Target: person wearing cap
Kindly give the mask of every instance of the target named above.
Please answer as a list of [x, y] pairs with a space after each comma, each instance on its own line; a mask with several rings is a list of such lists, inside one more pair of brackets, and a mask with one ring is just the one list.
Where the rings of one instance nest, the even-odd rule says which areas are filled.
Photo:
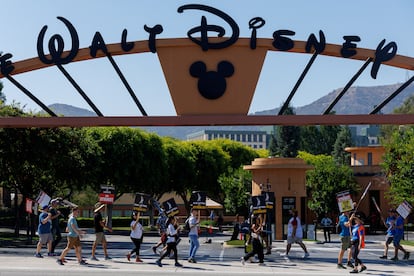
[[395, 233], [395, 222], [396, 218], [395, 216], [395, 212], [392, 208], [388, 211], [388, 215], [389, 214], [387, 218], [384, 222], [384, 226], [385, 225], [387, 229], [385, 239], [384, 250], [384, 254], [379, 258], [382, 259], [387, 259], [388, 252], [389, 246], [393, 241]]
[[390, 259], [397, 262], [398, 258], [398, 250], [401, 250], [404, 254], [403, 260], [408, 260], [410, 256], [410, 252], [403, 248], [400, 242], [404, 235], [404, 219], [396, 210], [395, 212], [396, 219], [395, 224], [395, 233], [393, 242], [394, 250], [394, 257]]
[[74, 248], [78, 263], [81, 265], [85, 265], [88, 263], [82, 259], [82, 249], [80, 239], [86, 232], [79, 229], [76, 218], [78, 217], [79, 211], [78, 207], [74, 207], [69, 217], [66, 230], [67, 232], [67, 246], [62, 252], [60, 256], [56, 262], [60, 265], [64, 265], [65, 261], [65, 257], [70, 250]]
[[51, 252], [55, 257], [55, 249], [58, 244], [61, 240], [62, 239], [61, 232], [59, 225], [59, 217], [61, 213], [57, 208], [59, 203], [59, 199], [56, 198], [51, 200], [51, 206], [50, 210], [52, 226], [51, 230], [52, 234], [53, 241], [52, 242]]
[[94, 222], [95, 236], [96, 236], [92, 246], [91, 257], [90, 259], [96, 261], [100, 261], [96, 258], [95, 254], [96, 250], [98, 244], [102, 244], [103, 252], [104, 250], [105, 260], [109, 260], [112, 258], [108, 255], [107, 248], [107, 243], [104, 231], [105, 227], [108, 231], [112, 231], [111, 229], [106, 227], [106, 222], [102, 217], [101, 210], [106, 206], [103, 204], [97, 203], [95, 204], [94, 217]]
[[41, 258], [43, 257], [40, 252], [41, 249], [44, 244], [47, 244], [48, 254], [48, 256], [53, 256], [51, 251], [52, 247], [52, 243], [51, 222], [51, 215], [49, 212], [49, 207], [48, 205], [44, 205], [43, 207], [42, 205], [41, 215], [40, 213], [39, 218], [38, 231], [39, 239], [36, 250], [35, 257]]
[[[362, 272], [368, 268], [362, 263], [362, 262], [359, 258], [359, 254], [361, 250], [361, 249], [365, 247], [365, 229], [363, 223], [363, 221], [360, 215], [354, 213], [354, 214], [351, 215], [350, 220], [351, 223], [354, 222], [351, 232], [351, 247], [352, 257], [354, 260], [354, 269], [349, 272], [352, 273], [357, 273]], [[360, 267], [360, 270], [358, 270], [358, 267]]]

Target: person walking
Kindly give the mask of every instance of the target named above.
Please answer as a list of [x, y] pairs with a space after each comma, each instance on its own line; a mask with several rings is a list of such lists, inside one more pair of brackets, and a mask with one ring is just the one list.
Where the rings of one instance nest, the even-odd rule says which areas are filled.
[[[341, 243], [341, 249], [340, 249], [338, 257], [337, 268], [346, 269], [346, 267], [342, 264], [343, 260], [344, 253], [349, 249], [351, 248], [350, 231], [349, 212], [347, 211], [342, 213], [339, 217], [338, 226], [339, 224], [339, 231], [340, 229], [339, 235]], [[347, 260], [347, 266], [354, 269], [354, 265], [352, 264], [351, 259], [352, 255], [351, 250], [348, 251]]]
[[62, 238], [61, 232], [59, 224], [59, 218], [61, 214], [61, 213], [58, 209], [59, 202], [60, 202], [58, 198], [51, 200], [51, 207], [49, 211], [50, 211], [52, 224], [51, 233], [52, 231], [52, 243], [51, 252], [54, 257], [56, 255], [55, 250], [56, 246], [58, 245]]
[[258, 216], [253, 218], [252, 223], [251, 230], [252, 246], [252, 250], [245, 255], [245, 256], [241, 257], [241, 262], [244, 266], [246, 261], [257, 254], [259, 261], [259, 265], [264, 265], [264, 258], [262, 241], [262, 234], [263, 228], [262, 224], [261, 215], [259, 214]]
[[405, 253], [403, 258], [404, 260], [408, 260], [410, 256], [410, 252], [403, 248], [400, 242], [404, 235], [404, 219], [396, 210], [395, 212], [396, 219], [395, 222], [395, 231], [393, 243], [394, 247], [394, 257], [390, 259], [397, 262], [398, 260], [398, 251], [400, 250]]
[[299, 219], [297, 210], [290, 210], [290, 213], [292, 216], [288, 222], [288, 226], [287, 243], [286, 252], [282, 255], [287, 256], [288, 256], [292, 245], [294, 243], [298, 243], [305, 253], [304, 252], [303, 258], [307, 258], [310, 255], [305, 245], [302, 240], [303, 236], [303, 232], [300, 217]]
[[38, 232], [39, 238], [36, 249], [35, 257], [39, 258], [43, 258], [43, 257], [40, 252], [43, 245], [46, 244], [48, 252], [48, 256], [53, 256], [52, 251], [51, 253], [52, 245], [51, 220], [51, 215], [49, 212], [49, 206], [45, 204], [42, 208], [41, 213], [39, 216]]
[[199, 233], [200, 214], [200, 210], [193, 209], [192, 208], [190, 217], [188, 219], [190, 229], [188, 235], [190, 242], [190, 246], [189, 253], [188, 262], [192, 263], [196, 263], [195, 256], [197, 251], [200, 246], [199, 239]]
[[102, 244], [102, 246], [104, 253], [105, 260], [108, 260], [113, 259], [108, 255], [107, 248], [107, 241], [104, 233], [104, 229], [108, 229], [108, 231], [112, 232], [111, 228], [106, 227], [106, 222], [103, 218], [101, 212], [101, 211], [105, 206], [104, 204], [96, 203], [95, 205], [94, 216], [94, 220], [95, 240], [92, 246], [91, 256], [90, 260], [99, 261], [99, 260], [95, 255], [96, 249], [98, 244]]
[[388, 212], [388, 216], [384, 223], [384, 224], [387, 228], [385, 239], [384, 249], [384, 253], [381, 257], [380, 255], [380, 259], [387, 259], [388, 257], [388, 255], [389, 245], [393, 242], [395, 233], [395, 223], [396, 219], [395, 214], [395, 210], [391, 209]]
[[[361, 250], [361, 249], [365, 247], [365, 229], [363, 223], [363, 221], [359, 215], [355, 215], [355, 212], [350, 218], [350, 223], [354, 222], [352, 227], [351, 240], [351, 247], [352, 257], [354, 260], [354, 269], [349, 272], [352, 273], [357, 273], [365, 271], [367, 268], [362, 262], [359, 258], [359, 254]], [[359, 265], [360, 266], [360, 270], [358, 270]]]
[[324, 214], [326, 215], [322, 218], [321, 223], [321, 224], [323, 228], [325, 242], [331, 242], [331, 235], [332, 221], [329, 217], [327, 213]]
[[142, 243], [143, 237], [143, 228], [140, 222], [139, 221], [140, 217], [140, 213], [134, 211], [131, 216], [132, 220], [130, 224], [130, 230], [131, 228], [130, 237], [135, 247], [134, 247], [126, 256], [129, 262], [131, 257], [135, 252], [136, 258], [136, 262], [140, 263], [143, 262], [140, 258], [140, 247]]
[[160, 234], [160, 239], [156, 245], [151, 247], [155, 255], [157, 253], [156, 249], [160, 246], [161, 246], [161, 244], [163, 249], [166, 245], [167, 237], [166, 229], [167, 225], [166, 223], [168, 218], [165, 214], [165, 212], [161, 209], [159, 216], [156, 223], [158, 230], [159, 236]]
[[85, 231], [80, 230], [78, 226], [76, 218], [78, 217], [79, 211], [78, 207], [74, 207], [70, 216], [67, 223], [67, 246], [62, 252], [60, 256], [56, 262], [60, 265], [64, 265], [65, 257], [69, 251], [73, 248], [75, 248], [75, 252], [77, 260], [80, 265], [85, 265], [88, 263], [82, 259], [82, 249], [80, 239], [85, 233]]
[[175, 266], [178, 267], [183, 267], [181, 266], [183, 265], [178, 262], [178, 254], [176, 245], [176, 241], [178, 238], [178, 232], [176, 228], [175, 229], [176, 219], [175, 217], [169, 217], [167, 221], [167, 237], [168, 235], [167, 242], [167, 247], [166, 251], [156, 262], [156, 263], [159, 267], [163, 267], [162, 266], [161, 260], [170, 255], [171, 251], [175, 252], [174, 253]]

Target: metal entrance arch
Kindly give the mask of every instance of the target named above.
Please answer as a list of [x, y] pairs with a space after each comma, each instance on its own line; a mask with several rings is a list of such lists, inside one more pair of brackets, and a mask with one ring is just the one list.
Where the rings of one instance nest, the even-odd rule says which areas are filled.
[[[341, 53], [342, 45], [328, 44], [320, 54], [306, 52], [306, 41], [294, 41], [294, 47], [286, 52], [308, 54], [312, 57], [280, 110], [279, 114], [262, 116], [247, 114], [255, 90], [255, 86], [268, 51], [279, 51], [272, 46], [273, 39], [258, 39], [254, 51], [250, 47], [250, 38], [240, 38], [232, 45], [226, 49], [203, 51], [188, 38], [176, 38], [174, 39], [160, 39], [156, 40], [157, 53], [164, 73], [177, 114], [176, 116], [152, 116], [146, 113], [115, 61], [114, 56], [130, 54], [146, 53], [151, 51], [147, 41], [135, 41], [132, 49], [128, 51], [123, 50], [121, 43], [107, 45], [107, 53], [98, 50], [94, 58], [90, 53], [90, 48], [79, 49], [76, 55], [72, 58], [71, 62], [79, 62], [95, 58], [107, 57], [124, 84], [143, 116], [104, 116], [64, 68], [62, 64], [46, 64], [37, 57], [12, 63], [14, 69], [6, 74], [3, 66], [0, 79], [7, 79], [16, 86], [48, 113], [51, 117], [0, 117], [0, 127], [78, 127], [101, 126], [196, 126], [227, 125], [347, 125], [370, 124], [414, 124], [414, 115], [408, 114], [377, 114], [384, 106], [414, 81], [414, 76], [409, 79], [387, 98], [381, 102], [368, 114], [338, 115], [328, 114], [368, 65], [375, 61], [376, 55], [375, 50], [359, 48], [355, 48], [356, 54], [348, 58], [364, 63], [325, 111], [319, 115], [281, 115], [305, 77], [314, 60], [320, 55], [342, 58]], [[13, 76], [35, 70], [39, 70], [52, 66], [56, 66], [88, 103], [98, 116], [94, 117], [59, 117], [26, 88], [21, 85]], [[197, 89], [198, 80], [194, 75], [199, 73], [190, 70], [195, 63], [202, 61], [209, 72], [214, 72], [221, 61], [228, 61], [233, 64], [236, 71], [235, 75], [225, 75], [226, 83], [225, 94], [215, 98], [202, 97]], [[414, 71], [414, 58], [398, 55], [383, 63], [384, 65]], [[210, 38], [211, 41], [221, 42], [226, 38]], [[71, 51], [64, 51], [61, 56], [69, 56]], [[248, 82], [236, 81], [241, 78]], [[243, 92], [236, 95], [235, 91]], [[50, 59], [50, 54], [45, 57]]]

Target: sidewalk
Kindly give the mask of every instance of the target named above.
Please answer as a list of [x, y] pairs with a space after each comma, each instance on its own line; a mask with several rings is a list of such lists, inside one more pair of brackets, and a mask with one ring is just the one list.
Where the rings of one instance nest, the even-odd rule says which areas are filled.
[[[312, 250], [322, 250], [324, 246], [313, 241], [307, 241], [307, 246], [312, 251], [310, 259], [303, 259], [299, 257], [281, 257], [281, 242], [274, 242], [274, 250], [271, 256], [272, 261], [265, 262], [265, 266], [260, 266], [256, 263], [247, 263], [243, 266], [237, 258], [224, 258], [218, 262], [217, 258], [212, 261], [208, 258], [204, 261], [202, 260], [194, 264], [181, 259], [180, 262], [185, 266], [178, 268], [174, 266], [174, 261], [167, 259], [163, 260], [163, 267], [157, 267], [154, 256], [143, 256], [143, 263], [128, 262], [123, 255], [115, 256], [112, 260], [90, 261], [88, 265], [82, 266], [77, 263], [72, 250], [68, 257], [68, 262], [63, 266], [58, 265], [55, 257], [34, 258], [32, 252], [24, 254], [19, 253], [24, 248], [0, 248], [0, 276], [19, 275], [29, 275], [33, 276], [40, 275], [100, 275], [138, 275], [158, 275], [162, 274], [191, 275], [198, 273], [205, 275], [279, 275], [293, 275], [297, 276], [306, 275], [349, 275], [349, 269], [337, 269], [335, 264], [313, 253]], [[363, 273], [370, 275], [414, 275], [414, 261], [381, 263], [376, 260], [365, 263], [369, 269]], [[129, 236], [113, 235], [107, 235], [108, 243], [117, 242], [121, 244], [129, 242]], [[332, 260], [336, 259], [339, 246], [336, 235], [332, 235], [331, 252], [336, 252], [331, 256]], [[384, 236], [380, 235], [367, 236], [367, 243], [382, 243]], [[148, 237], [147, 242], [156, 241], [156, 237]], [[85, 242], [90, 246], [92, 235]], [[414, 252], [414, 248], [410, 248], [411, 252]]]

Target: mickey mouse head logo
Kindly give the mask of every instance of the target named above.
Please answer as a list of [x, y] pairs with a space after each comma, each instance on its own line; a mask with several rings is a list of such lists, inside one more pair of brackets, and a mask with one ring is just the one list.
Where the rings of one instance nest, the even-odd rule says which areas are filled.
[[218, 64], [217, 68], [217, 72], [213, 71], [207, 71], [206, 64], [201, 61], [197, 61], [192, 64], [190, 68], [190, 74], [194, 77], [199, 78], [198, 83], [198, 89], [200, 94], [204, 97], [211, 100], [219, 98], [225, 93], [227, 84], [226, 83], [226, 77], [231, 77], [234, 73], [234, 66], [230, 62], [226, 61], [222, 61]]

